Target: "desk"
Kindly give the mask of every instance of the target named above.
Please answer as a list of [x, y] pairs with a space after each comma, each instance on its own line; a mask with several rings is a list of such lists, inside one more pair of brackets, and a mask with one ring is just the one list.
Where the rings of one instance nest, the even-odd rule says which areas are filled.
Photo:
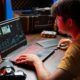
[[[64, 55], [64, 51], [58, 50], [54, 53], [54, 54], [49, 57], [44, 63], [45, 66], [48, 71], [51, 72], [55, 71], [56, 68], [59, 63]], [[20, 69], [24, 71], [27, 75], [27, 76], [26, 80], [37, 80], [37, 77], [35, 71], [27, 69], [22, 68], [15, 66], [16, 70], [19, 70]], [[41, 34], [35, 34], [37, 35], [27, 35], [26, 37], [28, 44], [26, 45], [30, 45], [34, 44], [34, 46], [36, 41], [44, 39], [45, 38], [41, 38], [40, 35]], [[57, 36], [58, 41], [61, 37], [59, 36]], [[6, 57], [9, 57], [14, 54], [10, 54]]]

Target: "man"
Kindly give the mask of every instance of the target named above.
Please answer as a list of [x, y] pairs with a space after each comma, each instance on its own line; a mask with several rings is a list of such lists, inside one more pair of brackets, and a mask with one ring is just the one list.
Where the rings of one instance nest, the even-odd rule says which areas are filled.
[[65, 0], [61, 2], [55, 7], [53, 14], [53, 15], [56, 19], [56, 22], [60, 32], [65, 33], [71, 36], [72, 38], [72, 42], [65, 53], [65, 55], [60, 63], [57, 68], [55, 72], [51, 73], [48, 72], [45, 68], [42, 62], [36, 55], [30, 54], [20, 56], [16, 61], [17, 64], [21, 64], [19, 63], [26, 64], [32, 64], [35, 68], [37, 73], [38, 79], [39, 80], [73, 80], [75, 77], [75, 80], [80, 80], [80, 79], [77, 79], [78, 76], [80, 76], [80, 9], [79, 11], [80, 7], [80, 1], [78, 0]]

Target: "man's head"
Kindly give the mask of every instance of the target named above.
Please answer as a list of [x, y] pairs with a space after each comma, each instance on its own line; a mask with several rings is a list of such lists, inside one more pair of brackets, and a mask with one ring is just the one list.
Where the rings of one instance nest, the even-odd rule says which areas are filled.
[[52, 10], [52, 13], [55, 18], [56, 16], [57, 21], [56, 21], [59, 28], [60, 29], [64, 31], [65, 32], [69, 31], [71, 28], [72, 27], [74, 27], [74, 25], [77, 26], [78, 29], [80, 29], [80, 0], [64, 0], [60, 2], [59, 2], [55, 8], [56, 9]]

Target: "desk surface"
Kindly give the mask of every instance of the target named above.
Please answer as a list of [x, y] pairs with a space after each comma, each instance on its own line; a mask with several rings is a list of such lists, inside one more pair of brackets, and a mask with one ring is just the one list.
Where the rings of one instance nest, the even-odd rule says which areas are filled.
[[[55, 53], [48, 58], [44, 63], [45, 66], [48, 71], [51, 72], [56, 71], [54, 70], [58, 67], [57, 66], [61, 60], [64, 55], [64, 51], [58, 50], [56, 51], [55, 52]], [[37, 80], [36, 72], [33, 70], [27, 69], [26, 67], [26, 69], [15, 66], [16, 70], [23, 70], [27, 75], [27, 76], [26, 80]], [[32, 35], [27, 35], [26, 37], [28, 44], [26, 45], [30, 45], [34, 44], [34, 46], [36, 41], [44, 39], [44, 38], [41, 37], [40, 34], [33, 35], [31, 34]], [[61, 37], [59, 36], [57, 36], [58, 41]], [[14, 54], [10, 54], [6, 57], [9, 57]]]

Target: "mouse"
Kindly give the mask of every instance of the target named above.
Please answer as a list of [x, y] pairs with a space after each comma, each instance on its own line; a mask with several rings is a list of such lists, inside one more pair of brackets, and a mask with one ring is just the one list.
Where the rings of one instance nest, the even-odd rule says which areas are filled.
[[67, 43], [61, 43], [58, 47], [62, 50], [66, 50], [69, 46], [69, 44]]

